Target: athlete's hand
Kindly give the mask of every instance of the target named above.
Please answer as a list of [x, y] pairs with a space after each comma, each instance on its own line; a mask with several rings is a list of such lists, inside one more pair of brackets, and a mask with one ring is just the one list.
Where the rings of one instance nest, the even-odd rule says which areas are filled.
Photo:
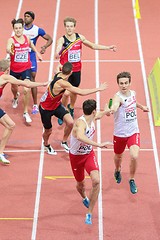
[[116, 52], [117, 48], [115, 45], [111, 45], [110, 47], [109, 45], [109, 50]]
[[42, 55], [38, 52], [37, 51], [37, 56], [40, 62], [41, 61], [43, 60]]
[[144, 112], [149, 112], [149, 108], [146, 106], [142, 106], [143, 113]]
[[113, 143], [108, 141], [101, 143], [99, 145], [100, 148], [108, 148], [108, 146], [113, 146]]
[[46, 48], [47, 47], [43, 46], [42, 45], [40, 53], [43, 54], [45, 53], [46, 49]]
[[99, 91], [101, 91], [105, 90], [108, 86], [106, 82], [102, 83], [101, 83], [99, 87]]

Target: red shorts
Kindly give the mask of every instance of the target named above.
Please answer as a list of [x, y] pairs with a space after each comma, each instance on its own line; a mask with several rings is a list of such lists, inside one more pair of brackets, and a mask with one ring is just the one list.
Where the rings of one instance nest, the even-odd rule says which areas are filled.
[[79, 182], [83, 181], [85, 177], [85, 173], [84, 171], [85, 169], [90, 176], [90, 172], [94, 170], [99, 170], [98, 162], [94, 152], [93, 149], [89, 154], [81, 155], [74, 155], [70, 153], [69, 152], [70, 161], [72, 169], [72, 171], [77, 182]]
[[132, 136], [128, 137], [120, 137], [114, 136], [113, 141], [114, 139], [114, 150], [115, 154], [120, 154], [124, 152], [126, 145], [129, 149], [132, 145], [136, 145], [140, 147], [140, 134], [138, 133], [133, 134]]

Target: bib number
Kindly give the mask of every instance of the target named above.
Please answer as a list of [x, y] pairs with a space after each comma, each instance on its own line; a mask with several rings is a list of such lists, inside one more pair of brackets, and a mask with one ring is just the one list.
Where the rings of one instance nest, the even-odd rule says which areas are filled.
[[80, 62], [80, 58], [81, 60], [80, 56], [81, 54], [80, 50], [69, 50], [68, 55], [68, 61], [71, 62]]
[[15, 55], [14, 61], [17, 62], [28, 62], [28, 51], [24, 52], [16, 52]]
[[125, 113], [125, 121], [128, 122], [134, 121], [137, 117], [136, 113], [136, 109], [134, 108], [130, 108], [132, 109], [127, 109]]

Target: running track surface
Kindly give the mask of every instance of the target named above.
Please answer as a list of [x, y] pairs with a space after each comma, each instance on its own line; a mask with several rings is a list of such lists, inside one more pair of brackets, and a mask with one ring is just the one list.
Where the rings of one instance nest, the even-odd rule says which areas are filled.
[[[1, 184], [0, 191], [1, 198], [0, 211], [0, 240], [7, 240], [63, 240], [117, 240], [160, 240], [160, 220], [159, 173], [159, 159], [160, 153], [159, 128], [153, 127], [152, 111], [148, 114], [138, 111], [139, 125], [141, 132], [141, 149], [136, 180], [139, 190], [138, 194], [132, 195], [129, 190], [128, 179], [129, 154], [127, 150], [124, 156], [122, 171], [123, 180], [120, 186], [116, 184], [113, 177], [114, 168], [113, 159], [113, 150], [102, 151], [97, 148], [97, 155], [101, 169], [101, 190], [98, 202], [94, 210], [93, 226], [85, 226], [84, 221], [86, 210], [82, 205], [81, 200], [75, 189], [75, 182], [72, 177], [68, 156], [60, 147], [63, 129], [57, 125], [57, 121], [53, 118], [53, 133], [51, 137], [51, 143], [58, 152], [58, 156], [48, 156], [42, 150], [42, 127], [39, 115], [32, 116], [32, 126], [26, 126], [23, 121], [22, 114], [22, 98], [23, 92], [20, 87], [20, 103], [18, 109], [12, 109], [11, 104], [12, 94], [8, 85], [1, 101], [1, 105], [16, 123], [16, 128], [7, 146], [6, 151], [11, 162], [9, 167], [0, 166], [0, 180]], [[36, 15], [35, 23], [45, 29], [53, 38], [52, 47], [48, 48], [44, 56], [44, 61], [38, 64], [37, 81], [45, 81], [51, 79], [57, 62], [54, 61], [55, 40], [64, 34], [63, 19], [67, 16], [74, 16], [77, 20], [77, 31], [91, 41], [109, 45], [116, 44], [118, 49], [116, 53], [106, 51], [96, 52], [84, 47], [83, 52], [82, 88], [91, 88], [103, 81], [108, 81], [109, 88], [103, 93], [86, 97], [78, 97], [75, 113], [76, 118], [82, 114], [81, 105], [84, 100], [91, 97], [96, 99], [101, 109], [108, 100], [117, 91], [116, 76], [120, 71], [130, 71], [132, 75], [132, 87], [137, 93], [138, 102], [151, 106], [147, 85], [147, 77], [159, 53], [160, 36], [159, 32], [160, 16], [159, 17], [160, 7], [158, 0], [152, 1], [139, 0], [140, 10], [142, 19], [137, 21], [134, 17], [132, 0], [98, 0], [77, 1], [70, 0], [66, 1], [62, 0], [47, 1], [43, 0], [35, 1], [28, 0], [20, 1], [3, 1], [0, 19], [1, 26], [0, 53], [2, 58], [6, 56], [5, 50], [7, 40], [12, 32], [10, 21], [16, 17], [23, 17], [23, 13], [28, 10], [34, 11]], [[104, 118], [97, 125], [97, 140], [112, 140], [113, 124], [113, 118]], [[39, 99], [46, 88], [39, 88]], [[87, 190], [90, 190], [90, 181], [86, 178]], [[40, 38], [37, 47], [38, 48], [44, 43]], [[53, 176], [59, 176], [56, 180]], [[2, 133], [2, 126], [0, 132]]]

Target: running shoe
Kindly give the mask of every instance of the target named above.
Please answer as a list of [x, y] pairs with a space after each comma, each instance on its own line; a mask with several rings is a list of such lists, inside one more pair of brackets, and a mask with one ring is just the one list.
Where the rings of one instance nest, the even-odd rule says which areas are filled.
[[19, 91], [18, 93], [17, 91], [16, 98], [15, 97], [12, 101], [12, 106], [13, 108], [17, 108], [18, 104], [18, 98], [20, 95]]
[[132, 194], [136, 194], [138, 191], [137, 187], [135, 183], [134, 179], [131, 179], [129, 180], [130, 190]]
[[49, 155], [57, 155], [57, 152], [52, 148], [50, 144], [46, 146], [44, 146], [44, 147], [46, 151]]
[[10, 161], [5, 158], [4, 155], [5, 154], [0, 154], [0, 162], [2, 162], [2, 163], [7, 165], [10, 164]]
[[73, 120], [74, 118], [74, 109], [71, 108], [69, 103], [67, 106], [71, 116], [72, 116]]
[[89, 208], [90, 201], [87, 197], [82, 200], [82, 201], [85, 207], [88, 208]]
[[63, 120], [62, 120], [58, 118], [58, 124], [61, 125], [63, 124]]
[[92, 215], [88, 213], [87, 215], [86, 213], [85, 224], [91, 225], [92, 223]]
[[26, 113], [23, 114], [23, 116], [25, 119], [26, 123], [31, 123], [32, 121], [32, 120], [29, 115], [27, 111]]
[[39, 113], [39, 110], [38, 105], [33, 105], [33, 106], [31, 114], [35, 114]]
[[121, 173], [120, 171], [116, 171], [115, 169], [114, 177], [117, 183], [120, 184], [122, 178]]
[[68, 154], [69, 152], [69, 148], [67, 142], [61, 142], [61, 145]]

